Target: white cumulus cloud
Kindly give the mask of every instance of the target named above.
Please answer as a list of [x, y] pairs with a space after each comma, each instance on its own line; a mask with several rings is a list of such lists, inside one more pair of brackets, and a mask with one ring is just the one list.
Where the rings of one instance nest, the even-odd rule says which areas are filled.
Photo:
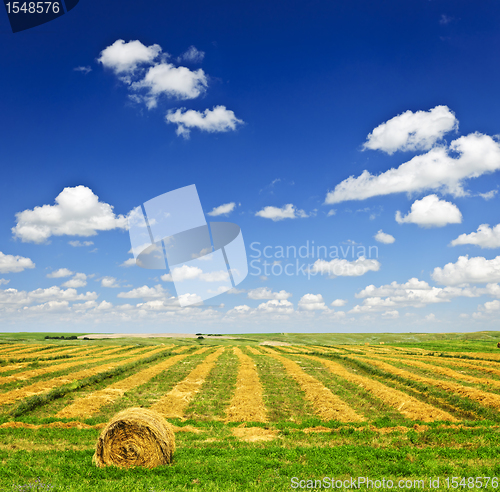
[[306, 294], [298, 301], [298, 307], [303, 310], [309, 311], [324, 310], [329, 310], [325, 303], [321, 294]]
[[108, 276], [107, 276], [101, 279], [101, 285], [102, 287], [111, 288], [116, 288], [120, 287], [118, 283], [117, 282], [116, 278]]
[[132, 82], [130, 86], [132, 90], [137, 91], [146, 90], [146, 95], [138, 98], [144, 101], [149, 109], [153, 108], [157, 106], [158, 98], [163, 95], [169, 97], [183, 100], [196, 98], [205, 92], [208, 84], [206, 76], [202, 69], [193, 71], [186, 67], [180, 66], [176, 67], [171, 63], [163, 62], [150, 67], [147, 71], [143, 79]]
[[76, 273], [73, 277], [73, 278], [69, 280], [62, 284], [63, 287], [72, 288], [77, 288], [86, 286], [87, 284], [86, 280], [87, 278], [86, 274], [82, 273]]
[[[363, 200], [371, 197], [399, 193], [415, 193], [427, 190], [439, 190], [457, 196], [463, 196], [467, 194], [463, 187], [465, 180], [496, 171], [500, 169], [500, 144], [491, 137], [477, 132], [459, 138], [451, 142], [448, 148], [442, 146], [434, 147], [426, 153], [415, 157], [395, 169], [391, 169], [378, 175], [372, 175], [367, 169], [358, 177], [351, 176], [337, 185], [333, 191], [328, 192], [324, 204], [334, 204], [349, 200]], [[450, 152], [458, 154], [457, 158], [450, 156]]]
[[85, 241], [81, 242], [81, 241], [76, 240], [74, 241], [70, 241], [67, 243], [74, 247], [79, 247], [90, 246], [94, 244], [94, 242], [92, 241]]
[[117, 294], [117, 297], [122, 298], [163, 298], [168, 294], [159, 284], [153, 287], [149, 287], [145, 285], [127, 292], [121, 292]]
[[466, 283], [491, 283], [500, 281], [500, 255], [490, 261], [483, 257], [477, 257], [469, 258], [468, 255], [459, 257], [456, 263], [448, 263], [442, 268], [436, 267], [431, 276], [437, 282], [444, 285], [458, 285]]
[[395, 242], [395, 239], [392, 235], [385, 233], [381, 230], [380, 229], [374, 237], [376, 241], [386, 244], [391, 244]]
[[66, 268], [61, 268], [57, 270], [50, 273], [45, 276], [48, 278], [61, 278], [73, 275], [74, 272]]
[[369, 271], [378, 271], [381, 265], [377, 260], [371, 259], [367, 259], [364, 257], [360, 257], [357, 259], [352, 261], [336, 258], [330, 261], [319, 259], [313, 265], [311, 269], [311, 273], [315, 273], [328, 274], [331, 279], [339, 276], [359, 276], [363, 275]]
[[411, 210], [404, 218], [398, 210], [396, 214], [396, 220], [399, 224], [408, 223], [416, 224], [421, 227], [442, 227], [448, 224], [462, 223], [462, 215], [456, 204], [439, 199], [437, 195], [433, 194], [425, 197], [420, 200], [416, 200], [411, 206]]
[[135, 71], [139, 64], [151, 64], [156, 57], [161, 53], [161, 47], [157, 44], [147, 47], [137, 40], [126, 42], [120, 38], [102, 51], [97, 61], [103, 64], [104, 67], [112, 69], [117, 74], [121, 74]]
[[446, 106], [438, 106], [428, 111], [417, 111], [414, 113], [409, 110], [391, 119], [375, 128], [367, 137], [367, 141], [363, 147], [364, 149], [381, 150], [391, 155], [398, 150], [405, 151], [428, 150], [447, 133], [458, 128], [458, 121], [452, 111]]
[[105, 231], [120, 228], [125, 229], [127, 225], [126, 217], [121, 215], [116, 216], [113, 211], [113, 206], [103, 202], [87, 187], [80, 185], [80, 186], [64, 188], [62, 192], [55, 199], [56, 205], [48, 205], [38, 206], [31, 210], [25, 210], [16, 214], [17, 224], [12, 229], [14, 236], [25, 242], [44, 243], [51, 235], [58, 236], [65, 235], [88, 236], [96, 235], [98, 231]]
[[452, 247], [453, 246], [469, 244], [480, 246], [482, 248], [496, 248], [500, 247], [500, 224], [490, 228], [489, 224], [482, 224], [478, 227], [477, 232], [472, 232], [469, 234], [462, 234], [451, 242]]
[[172, 123], [177, 124], [176, 134], [185, 138], [189, 138], [190, 130], [194, 128], [211, 133], [218, 132], [226, 132], [231, 130], [235, 130], [237, 125], [244, 121], [237, 119], [233, 111], [226, 109], [224, 105], [214, 106], [213, 110], [207, 109], [203, 112], [182, 108], [175, 110], [171, 110], [167, 113], [166, 118], [167, 123]]
[[348, 301], [343, 299], [335, 299], [331, 304], [331, 306], [336, 307], [342, 307], [346, 305]]
[[229, 202], [231, 203], [224, 204], [214, 208], [211, 212], [208, 212], [208, 215], [213, 216], [227, 215], [231, 213], [235, 208], [236, 206], [235, 202]]
[[0, 253], [0, 273], [16, 273], [21, 272], [26, 269], [30, 269], [35, 268], [35, 265], [31, 259], [17, 255], [7, 255], [1, 252]]
[[308, 215], [302, 210], [296, 209], [293, 204], [287, 204], [281, 208], [272, 206], [267, 206], [262, 209], [254, 214], [257, 216], [270, 219], [274, 221], [277, 221], [289, 218], [291, 219], [300, 218], [304, 218]]
[[178, 62], [183, 61], [194, 63], [198, 63], [202, 62], [205, 55], [205, 53], [204, 52], [199, 50], [195, 47], [194, 46], [190, 46], [186, 52], [179, 56], [177, 60]]
[[270, 313], [288, 314], [294, 312], [293, 305], [290, 301], [286, 300], [270, 300], [266, 302], [261, 304], [257, 308], [259, 312]]
[[278, 292], [273, 292], [270, 288], [266, 287], [261, 287], [248, 291], [248, 298], [256, 300], [274, 299], [275, 300], [285, 300], [292, 296], [292, 294], [282, 290]]

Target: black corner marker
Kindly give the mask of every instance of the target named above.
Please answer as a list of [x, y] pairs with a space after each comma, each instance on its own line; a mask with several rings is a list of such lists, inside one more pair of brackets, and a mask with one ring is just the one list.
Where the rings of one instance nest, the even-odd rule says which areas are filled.
[[75, 7], [80, 0], [66, 0], [64, 5], [63, 0], [45, 1], [22, 1], [4, 0], [4, 3], [13, 33], [23, 31], [37, 26], [53, 20], [65, 14], [65, 7], [67, 12]]

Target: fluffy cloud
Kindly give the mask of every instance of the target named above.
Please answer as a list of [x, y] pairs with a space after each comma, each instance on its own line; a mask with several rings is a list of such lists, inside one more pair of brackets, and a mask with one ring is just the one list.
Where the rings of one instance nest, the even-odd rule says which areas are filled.
[[231, 203], [224, 204], [214, 208], [211, 212], [208, 212], [208, 215], [212, 216], [227, 215], [232, 212], [235, 208], [236, 206], [235, 202], [231, 202]]
[[116, 281], [116, 278], [107, 276], [101, 279], [101, 285], [102, 287], [111, 288], [118, 288], [119, 286]]
[[218, 132], [225, 132], [236, 129], [237, 124], [241, 124], [244, 122], [236, 117], [233, 111], [226, 109], [225, 106], [220, 105], [215, 107], [211, 110], [207, 109], [203, 112], [181, 108], [174, 111], [170, 110], [166, 116], [167, 123], [172, 123], [177, 124], [176, 134], [185, 138], [189, 138], [190, 133], [190, 129], [194, 128], [211, 133]]
[[309, 311], [324, 310], [329, 310], [325, 303], [321, 294], [306, 294], [298, 301], [298, 307], [303, 310]]
[[130, 258], [126, 260], [119, 266], [126, 267], [134, 266], [136, 265], [136, 261], [135, 258]]
[[201, 268], [187, 265], [183, 265], [180, 267], [176, 267], [172, 269], [171, 273], [165, 274], [160, 277], [162, 281], [177, 282], [188, 280], [198, 279], [207, 282], [220, 282], [230, 279], [227, 270], [207, 272], [205, 274]]
[[16, 273], [21, 272], [26, 269], [30, 269], [35, 268], [35, 264], [33, 263], [31, 259], [17, 255], [16, 256], [10, 255], [6, 255], [0, 251], [0, 273]]
[[[144, 102], [149, 109], [156, 107], [159, 97], [163, 95], [180, 99], [192, 99], [197, 97], [207, 89], [207, 77], [202, 69], [194, 71], [182, 66], [177, 67], [166, 60], [171, 56], [163, 52], [161, 47], [155, 44], [147, 47], [137, 40], [126, 43], [122, 40], [118, 40], [102, 51], [98, 60], [104, 66], [113, 70], [120, 78], [135, 93], [130, 97], [137, 102]], [[138, 70], [141, 65], [151, 65], [145, 70]], [[194, 55], [193, 50], [190, 55]]]
[[479, 196], [486, 200], [489, 200], [493, 198], [498, 192], [499, 191], [495, 189], [485, 193], [478, 193]]
[[448, 263], [442, 268], [436, 267], [431, 276], [437, 282], [444, 285], [458, 285], [468, 283], [491, 283], [500, 281], [500, 256], [490, 260], [488, 260], [483, 257], [476, 257], [470, 258], [468, 256], [460, 256], [456, 263]]
[[389, 154], [399, 150], [405, 151], [428, 150], [447, 133], [458, 128], [458, 121], [452, 111], [446, 106], [438, 106], [428, 111], [418, 111], [414, 113], [409, 110], [391, 119], [375, 128], [368, 136], [367, 141], [363, 147], [364, 149], [381, 150]]
[[462, 223], [462, 215], [457, 206], [450, 202], [444, 200], [440, 200], [437, 195], [433, 194], [425, 197], [420, 200], [416, 200], [411, 207], [411, 211], [404, 218], [398, 210], [396, 214], [396, 220], [399, 224], [408, 223], [414, 223], [421, 227], [442, 227], [448, 224]]
[[86, 274], [82, 273], [76, 273], [73, 278], [69, 280], [62, 284], [64, 288], [65, 287], [72, 288], [76, 288], [83, 287], [87, 285], [86, 278], [87, 278]]
[[252, 309], [247, 305], [239, 305], [230, 310], [226, 313], [227, 316], [236, 315], [245, 315], [250, 314], [251, 311], [252, 313]]
[[385, 233], [381, 230], [380, 229], [374, 237], [376, 241], [386, 244], [391, 244], [395, 242], [395, 239], [392, 235]]
[[302, 210], [296, 209], [293, 204], [287, 204], [281, 208], [276, 207], [272, 206], [267, 206], [262, 209], [254, 214], [257, 216], [270, 219], [274, 221], [277, 221], [289, 218], [292, 219], [299, 218], [297, 217], [304, 218], [308, 215]]
[[48, 278], [61, 278], [73, 275], [74, 272], [66, 268], [61, 268], [57, 270], [50, 273], [45, 276]]
[[363, 275], [369, 271], [378, 271], [381, 265], [377, 260], [361, 257], [351, 262], [345, 259], [336, 258], [330, 261], [328, 261], [321, 259], [317, 260], [313, 265], [311, 269], [311, 273], [315, 273], [328, 274], [331, 279], [340, 276], [359, 276]]
[[444, 288], [430, 286], [427, 282], [413, 278], [403, 284], [399, 284], [395, 281], [390, 284], [377, 287], [374, 285], [369, 285], [354, 296], [357, 298], [364, 298], [363, 303], [354, 307], [350, 312], [353, 313], [363, 313], [379, 311], [390, 311], [397, 307], [414, 307], [421, 308], [429, 304], [448, 302], [457, 297], [467, 297], [471, 298], [478, 297], [484, 294], [495, 295], [500, 288], [497, 284], [491, 284], [483, 289], [468, 286], [458, 287], [449, 286]]
[[294, 312], [293, 304], [287, 300], [270, 300], [265, 303], [260, 304], [257, 308], [259, 312], [285, 314], [289, 314]]
[[113, 207], [106, 203], [100, 202], [98, 197], [87, 187], [81, 185], [72, 188], [66, 187], [55, 199], [56, 205], [45, 205], [36, 207], [32, 210], [26, 210], [16, 214], [17, 224], [12, 230], [14, 236], [25, 242], [43, 243], [52, 235], [57, 236], [66, 235], [89, 236], [97, 235], [97, 231], [104, 231], [119, 228], [125, 229], [127, 225], [126, 219], [123, 215], [116, 216], [113, 212]]
[[179, 56], [177, 60], [178, 62], [183, 61], [194, 63], [199, 63], [203, 60], [205, 53], [202, 51], [197, 50], [195, 46], [190, 46], [186, 52], [185, 52], [180, 56]]
[[0, 279], [0, 285], [8, 284], [11, 281], [6, 279], [1, 278]]
[[92, 70], [93, 69], [89, 66], [79, 66], [72, 69], [75, 71], [84, 73], [85, 75], [91, 72]]
[[450, 243], [453, 246], [469, 244], [480, 246], [482, 248], [496, 248], [500, 247], [500, 224], [490, 228], [489, 224], [483, 224], [478, 227], [477, 232], [473, 232], [469, 234], [462, 234]]
[[156, 57], [161, 53], [161, 47], [157, 44], [147, 47], [137, 40], [128, 42], [127, 43], [123, 40], [119, 39], [101, 52], [97, 61], [103, 64], [104, 67], [112, 69], [117, 74], [122, 74], [135, 71], [140, 64], [151, 64]]
[[[419, 155], [395, 169], [391, 169], [378, 175], [373, 175], [366, 170], [358, 177], [351, 176], [337, 185], [333, 191], [328, 192], [324, 204], [333, 204], [349, 200], [363, 200], [371, 197], [399, 193], [416, 193], [428, 190], [441, 190], [456, 196], [463, 196], [467, 194], [463, 187], [465, 180], [496, 171], [500, 168], [500, 144], [491, 137], [477, 132], [453, 140], [448, 148], [441, 146], [433, 148], [423, 155]], [[458, 157], [450, 157], [449, 152], [458, 154]]]
[[285, 300], [292, 296], [292, 294], [285, 291], [284, 289], [279, 292], [273, 292], [267, 287], [259, 287], [248, 292], [248, 298], [256, 300], [274, 299], [275, 300]]
[[205, 92], [208, 84], [206, 76], [203, 70], [199, 69], [194, 71], [182, 66], [176, 67], [172, 64], [167, 62], [163, 62], [150, 67], [147, 71], [143, 79], [132, 82], [130, 86], [132, 90], [139, 91], [146, 88], [146, 94], [143, 96], [138, 96], [138, 100], [144, 101], [149, 109], [153, 108], [157, 106], [158, 98], [162, 95], [183, 100], [196, 98], [201, 94]]
[[343, 299], [335, 299], [331, 304], [331, 306], [336, 307], [342, 307], [346, 305], [348, 301]]
[[88, 292], [84, 294], [78, 294], [75, 288], [62, 289], [56, 286], [44, 289], [40, 288], [30, 292], [20, 291], [16, 289], [10, 289], [0, 290], [0, 306], [26, 306], [34, 302], [59, 301], [74, 301], [78, 300], [89, 301], [95, 300], [98, 295], [94, 292]]
[[164, 298], [168, 293], [164, 290], [160, 284], [153, 287], [149, 287], [145, 285], [127, 292], [121, 292], [117, 294], [117, 297], [122, 298]]
[[85, 241], [81, 242], [77, 240], [73, 241], [70, 241], [67, 243], [74, 247], [79, 247], [90, 246], [94, 244], [94, 242], [92, 241]]
[[388, 310], [383, 313], [382, 312], [382, 317], [386, 318], [387, 319], [395, 319], [399, 318], [399, 312], [396, 310]]

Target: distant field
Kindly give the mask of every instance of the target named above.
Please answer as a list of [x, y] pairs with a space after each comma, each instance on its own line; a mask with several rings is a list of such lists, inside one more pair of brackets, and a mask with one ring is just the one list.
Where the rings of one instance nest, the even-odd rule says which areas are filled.
[[[203, 490], [290, 490], [293, 476], [299, 480], [348, 479], [360, 477], [428, 481], [429, 477], [457, 477], [500, 476], [500, 350], [496, 346], [500, 331], [463, 334], [243, 334], [236, 341], [206, 336], [202, 339], [127, 339], [88, 341], [44, 340], [44, 336], [62, 334], [0, 334], [0, 490], [9, 490], [140, 491]], [[177, 449], [172, 465], [150, 470], [97, 469], [90, 463], [99, 431], [116, 412], [134, 406], [153, 408], [175, 426]], [[278, 342], [291, 344], [274, 346], [262, 343]]]

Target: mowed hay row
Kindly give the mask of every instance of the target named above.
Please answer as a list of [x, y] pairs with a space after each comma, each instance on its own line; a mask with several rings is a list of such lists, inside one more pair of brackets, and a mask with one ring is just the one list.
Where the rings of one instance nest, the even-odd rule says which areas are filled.
[[251, 346], [246, 346], [246, 348], [251, 354], [256, 355], [265, 355], [262, 352]]
[[[170, 391], [161, 398], [157, 403], [153, 404], [150, 408], [167, 418], [184, 418], [184, 413], [190, 402], [201, 388], [207, 377], [215, 365], [216, 361], [224, 351], [224, 346], [209, 355], [197, 366], [180, 382]], [[209, 347], [197, 351], [192, 355], [197, 355], [209, 349]]]
[[144, 354], [142, 353], [134, 357], [128, 358], [126, 360], [98, 366], [48, 380], [44, 381], [40, 381], [36, 383], [0, 394], [0, 405], [8, 404], [24, 398], [45, 393], [55, 388], [111, 370], [137, 361], [141, 359], [145, 359], [157, 353], [166, 350], [162, 347]]
[[[476, 363], [479, 361], [473, 361], [469, 362], [453, 360], [439, 357], [432, 360], [433, 364], [437, 362], [454, 366], [460, 368], [467, 368], [475, 370], [483, 373], [495, 375], [500, 377], [500, 368], [497, 366], [493, 366], [490, 364], [485, 365], [481, 363]], [[416, 356], [415, 359], [428, 361], [429, 357], [424, 358]]]
[[[243, 422], [247, 421], [256, 422], [267, 422], [267, 414], [263, 399], [263, 392], [262, 385], [259, 378], [256, 366], [252, 358], [245, 354], [237, 347], [233, 347], [234, 354], [238, 357], [239, 363], [235, 392], [226, 411], [226, 422]], [[256, 355], [264, 355], [254, 349]]]
[[315, 346], [311, 346], [309, 348], [314, 349], [312, 350], [328, 354], [329, 353], [345, 353], [343, 350], [337, 349], [333, 347]]
[[289, 375], [295, 379], [305, 394], [306, 399], [311, 402], [316, 413], [322, 420], [337, 420], [343, 422], [358, 422], [366, 420], [354, 411], [350, 406], [334, 394], [319, 381], [305, 372], [297, 363], [285, 357], [280, 356], [274, 351], [265, 347], [266, 355], [275, 359], [282, 363]]
[[[189, 346], [182, 346], [176, 349], [172, 350], [172, 353], [180, 353], [184, 351], [185, 351], [191, 347]], [[172, 346], [174, 346], [173, 344]]]
[[482, 391], [474, 388], [463, 386], [457, 383], [439, 380], [415, 374], [409, 371], [404, 370], [384, 362], [371, 359], [370, 360], [357, 358], [352, 359], [359, 360], [379, 368], [390, 374], [402, 377], [409, 380], [421, 383], [441, 389], [455, 394], [462, 397], [477, 401], [484, 406], [500, 410], [500, 395]]
[[39, 353], [43, 353], [43, 349], [47, 346], [41, 345], [25, 345], [27, 346], [17, 348], [11, 351], [5, 352], [0, 354], [0, 358], [10, 358], [17, 357], [20, 355], [24, 356], [28, 354]]
[[48, 357], [65, 355], [69, 355], [73, 354], [77, 356], [84, 355], [77, 352], [83, 352], [84, 354], [88, 353], [88, 347], [77, 347], [73, 346], [71, 347], [54, 347], [54, 348], [33, 353], [29, 352], [29, 355], [37, 356], [39, 354], [40, 357]]
[[138, 372], [101, 390], [96, 391], [87, 396], [78, 399], [58, 412], [56, 416], [60, 418], [88, 417], [99, 412], [102, 407], [106, 405], [114, 402], [120, 398], [128, 391], [146, 383], [151, 379], [187, 357], [191, 355], [195, 355], [201, 351], [191, 354], [175, 355], [153, 366]]
[[411, 420], [416, 420], [430, 422], [437, 420], [456, 421], [458, 420], [447, 412], [426, 403], [422, 402], [411, 396], [403, 392], [387, 386], [380, 382], [367, 377], [352, 373], [339, 363], [313, 356], [304, 355], [303, 357], [318, 361], [332, 373], [350, 382], [362, 387], [369, 392]]
[[13, 371], [25, 368], [29, 363], [30, 362], [23, 362], [21, 363], [16, 363], [9, 365], [0, 367], [0, 373], [9, 372], [9, 371]]
[[21, 349], [27, 345], [22, 343], [19, 343], [15, 344], [8, 344], [0, 347], [0, 355], [2, 355], [7, 352]]
[[489, 385], [500, 388], [500, 381], [490, 379], [480, 378], [473, 376], [467, 375], [449, 368], [433, 364], [434, 363], [425, 363], [418, 360], [406, 358], [401, 358], [395, 359], [391, 357], [386, 357], [380, 360], [385, 360], [391, 362], [398, 362], [428, 371], [431, 371], [436, 374], [440, 374], [451, 378], [476, 384]]
[[[99, 363], [120, 357], [119, 355], [107, 355], [102, 357], [96, 358], [89, 361], [85, 358], [75, 360], [71, 360], [71, 362], [65, 362], [31, 370], [22, 372], [7, 376], [0, 377], [0, 385], [15, 381], [21, 381], [31, 379], [38, 376], [55, 372], [63, 371], [70, 368], [80, 366], [88, 362], [95, 363]], [[133, 355], [144, 351], [144, 347], [142, 347], [131, 351], [127, 354], [122, 354], [128, 356]]]

